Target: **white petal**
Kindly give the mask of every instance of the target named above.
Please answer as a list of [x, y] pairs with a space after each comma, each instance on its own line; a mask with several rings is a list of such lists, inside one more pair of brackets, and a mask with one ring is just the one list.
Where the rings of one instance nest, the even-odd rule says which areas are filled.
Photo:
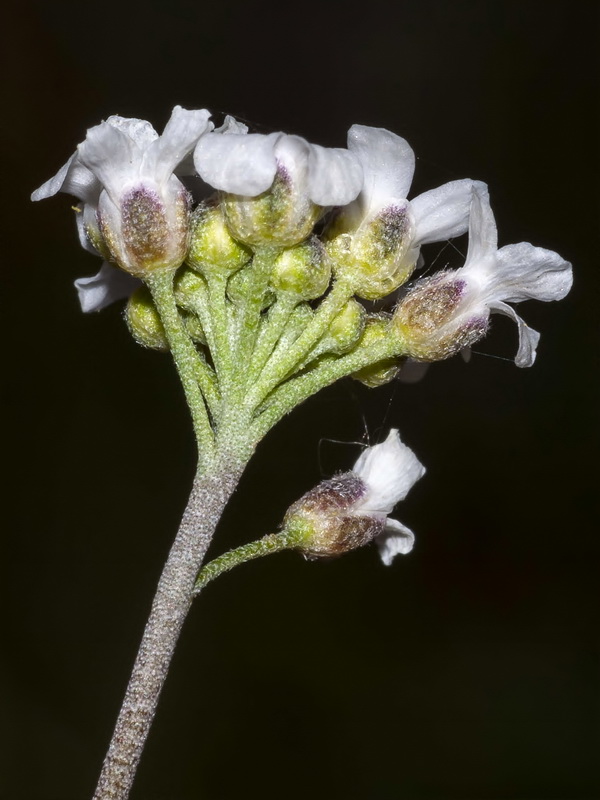
[[80, 278], [75, 280], [74, 284], [77, 290], [82, 311], [86, 313], [100, 310], [118, 300], [128, 296], [142, 283], [137, 279], [105, 262], [96, 276]]
[[463, 179], [447, 183], [437, 188], [421, 194], [410, 202], [410, 206], [416, 226], [415, 245], [441, 241], [459, 236], [465, 233], [468, 228], [474, 181], [467, 179]]
[[396, 429], [392, 429], [385, 442], [365, 450], [354, 465], [353, 470], [363, 480], [367, 487], [367, 493], [356, 509], [356, 513], [374, 512], [389, 514], [398, 501], [403, 500], [412, 486], [424, 474], [425, 469], [411, 449], [402, 443]]
[[465, 268], [495, 256], [497, 249], [497, 228], [492, 210], [489, 201], [489, 196], [486, 184], [474, 181], [469, 223], [469, 242]]
[[125, 184], [139, 176], [139, 170], [141, 163], [141, 150], [131, 137], [121, 130], [108, 123], [104, 122], [88, 130], [86, 140], [78, 146], [79, 159], [93, 172], [111, 197], [114, 203], [118, 206], [120, 199], [120, 194]]
[[413, 549], [415, 537], [413, 533], [410, 529], [394, 519], [387, 519], [386, 530], [375, 539], [381, 559], [386, 566], [390, 566], [395, 556], [401, 554], [407, 554]]
[[571, 264], [555, 252], [534, 246], [525, 242], [502, 247], [497, 254], [497, 271], [494, 276], [494, 287], [497, 299], [509, 302], [516, 302], [532, 299], [547, 301], [563, 299], [571, 288], [573, 280]]
[[275, 144], [282, 134], [276, 133], [267, 135], [257, 134], [229, 134], [225, 136], [212, 132], [201, 137], [194, 153], [194, 161], [198, 172], [204, 181], [219, 190], [245, 196], [255, 196], [267, 190], [271, 185], [275, 176], [277, 166], [274, 150]]
[[341, 206], [346, 205], [355, 199], [361, 190], [363, 181], [363, 170], [357, 158], [347, 150], [342, 148], [328, 148], [317, 145], [311, 145], [309, 159], [309, 196], [314, 203], [321, 206]]
[[152, 125], [148, 121], [135, 118], [128, 118], [117, 115], [113, 115], [106, 120], [107, 124], [121, 131], [131, 138], [138, 146], [142, 150], [146, 149], [151, 143], [160, 137]]
[[519, 367], [529, 367], [533, 365], [536, 357], [536, 351], [540, 336], [538, 332], [528, 326], [520, 316], [516, 313], [512, 307], [501, 302], [497, 302], [489, 305], [492, 310], [510, 317], [518, 325], [519, 343], [518, 353], [515, 357], [515, 365]]
[[202, 134], [208, 129], [209, 124], [210, 112], [204, 109], [190, 111], [176, 105], [161, 137], [149, 146], [143, 156], [143, 171], [160, 183], [166, 182], [186, 156], [192, 152]]
[[348, 149], [356, 155], [363, 168], [363, 188], [359, 199], [365, 215], [375, 214], [391, 201], [406, 199], [414, 175], [415, 161], [414, 152], [406, 140], [385, 129], [358, 125], [353, 125], [348, 132]]
[[31, 201], [37, 201], [50, 197], [61, 191], [72, 195], [85, 202], [96, 203], [98, 199], [102, 186], [93, 173], [79, 161], [77, 152], [75, 153], [54, 177], [50, 179], [31, 194]]

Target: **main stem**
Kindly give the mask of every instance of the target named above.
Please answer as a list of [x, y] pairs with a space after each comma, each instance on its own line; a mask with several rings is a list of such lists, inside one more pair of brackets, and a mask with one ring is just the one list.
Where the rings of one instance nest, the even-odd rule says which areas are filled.
[[162, 573], [118, 719], [94, 796], [94, 800], [126, 800], [131, 789], [145, 742], [153, 720], [161, 691], [179, 635], [193, 598], [195, 580], [217, 524], [228, 500], [238, 483], [244, 464], [237, 460], [222, 459], [207, 475], [197, 476], [175, 540]]

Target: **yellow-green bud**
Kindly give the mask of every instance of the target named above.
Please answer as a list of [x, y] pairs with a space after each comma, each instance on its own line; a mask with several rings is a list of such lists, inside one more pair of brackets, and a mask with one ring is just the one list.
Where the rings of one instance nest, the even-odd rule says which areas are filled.
[[[236, 305], [243, 305], [246, 301], [251, 286], [253, 265], [250, 265], [235, 273], [229, 280], [227, 284], [227, 294], [230, 300]], [[276, 297], [273, 291], [267, 290], [264, 294], [261, 309], [263, 310], [271, 306]]]
[[337, 354], [342, 354], [351, 350], [361, 337], [365, 328], [367, 313], [363, 305], [352, 297], [333, 320], [324, 338], [324, 344], [329, 352], [333, 352]]
[[[401, 363], [399, 358], [387, 358], [363, 368], [352, 375], [353, 378], [372, 388], [386, 384], [396, 377], [400, 369]], [[368, 347], [394, 334], [391, 315], [382, 312], [377, 314], [368, 315], [363, 335], [359, 343], [359, 347]]]
[[255, 246], [275, 246], [290, 247], [306, 239], [323, 213], [323, 208], [314, 204], [305, 192], [296, 186], [285, 169], [278, 169], [271, 187], [266, 191], [254, 197], [248, 197], [232, 194], [224, 194], [222, 198], [222, 207], [229, 229], [234, 237], [244, 243]]
[[251, 258], [251, 251], [232, 237], [226, 224], [220, 207], [208, 201], [198, 206], [192, 214], [190, 248], [187, 261], [195, 269], [204, 274], [211, 272], [225, 276], [230, 275], [242, 268]]
[[198, 317], [194, 314], [184, 312], [183, 319], [186, 330], [193, 341], [199, 344], [206, 345], [207, 341], [202, 325]]
[[270, 280], [272, 288], [278, 293], [286, 293], [295, 296], [299, 301], [316, 299], [325, 293], [329, 285], [331, 274], [331, 268], [329, 259], [321, 242], [317, 237], [311, 237], [308, 241], [283, 251], [277, 256], [274, 262]]
[[357, 296], [371, 300], [379, 299], [388, 295], [406, 282], [413, 271], [418, 258], [419, 250], [412, 246], [412, 225], [407, 209], [403, 206], [391, 206], [380, 212], [375, 217], [365, 220], [356, 230], [346, 231], [344, 215], [340, 215], [332, 224], [327, 232], [326, 248], [332, 260], [334, 273], [339, 277], [350, 277]]
[[184, 266], [177, 272], [174, 282], [174, 293], [176, 302], [179, 307], [189, 311], [194, 312], [196, 305], [196, 298], [198, 293], [207, 291], [205, 279], [193, 270]]
[[137, 342], [141, 345], [148, 348], [161, 351], [167, 351], [169, 347], [163, 326], [148, 289], [144, 286], [137, 289], [131, 296], [126, 307], [125, 318], [130, 331]]

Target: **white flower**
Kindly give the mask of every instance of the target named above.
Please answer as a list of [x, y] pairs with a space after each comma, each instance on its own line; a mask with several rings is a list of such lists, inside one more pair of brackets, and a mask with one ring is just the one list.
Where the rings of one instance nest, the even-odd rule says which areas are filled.
[[225, 134], [210, 133], [200, 139], [194, 153], [195, 164], [199, 174], [207, 183], [226, 194], [223, 205], [227, 220], [236, 238], [251, 244], [271, 244], [290, 246], [306, 238], [326, 207], [345, 205], [357, 196], [362, 186], [362, 170], [356, 158], [345, 149], [323, 147], [311, 144], [301, 137], [278, 132], [269, 134], [248, 134], [244, 129], [237, 132], [231, 123]]
[[141, 275], [152, 269], [172, 269], [178, 267], [185, 258], [188, 234], [189, 198], [184, 186], [175, 175], [186, 161], [201, 135], [211, 127], [208, 110], [188, 111], [176, 106], [161, 137], [147, 121], [114, 116], [88, 131], [86, 139], [56, 176], [33, 193], [32, 200], [39, 200], [61, 191], [72, 193], [85, 203], [78, 220], [82, 242], [89, 249], [89, 243], [103, 255], [109, 254], [121, 268], [132, 274]]
[[474, 188], [469, 228], [469, 245], [465, 266], [455, 271], [443, 272], [415, 285], [398, 307], [394, 318], [407, 340], [411, 355], [426, 360], [445, 358], [472, 344], [487, 332], [490, 313], [502, 313], [518, 323], [519, 346], [514, 363], [521, 368], [534, 364], [540, 334], [528, 326], [508, 304], [533, 299], [548, 301], [563, 299], [572, 287], [572, 265], [556, 253], [524, 242], [497, 248], [497, 229], [485, 184], [476, 184]]
[[409, 553], [413, 546], [415, 536], [405, 525], [388, 517], [397, 503], [404, 499], [412, 486], [426, 471], [411, 450], [401, 442], [397, 430], [393, 429], [384, 443], [365, 449], [351, 471], [321, 482], [292, 505], [285, 516], [283, 528], [299, 538], [298, 549], [311, 559], [338, 556], [375, 540], [384, 564], [390, 565], [395, 555]]
[[360, 516], [365, 515], [385, 519], [385, 529], [375, 537], [382, 561], [389, 566], [396, 555], [411, 552], [414, 542], [414, 533], [399, 521], [388, 518], [395, 505], [404, 499], [416, 481], [424, 475], [425, 469], [411, 449], [402, 443], [397, 430], [393, 428], [384, 442], [366, 449], [357, 460], [352, 470], [362, 480], [366, 487], [366, 492], [352, 509], [352, 513]]
[[473, 184], [469, 179], [454, 181], [422, 194], [412, 200], [407, 199], [415, 168], [414, 152], [404, 138], [384, 129], [353, 124], [348, 133], [348, 150], [355, 155], [362, 166], [364, 178], [362, 189], [356, 200], [340, 211], [328, 233], [331, 243], [331, 252], [341, 269], [355, 273], [358, 279], [358, 294], [369, 299], [376, 299], [392, 292], [407, 279], [417, 263], [421, 245], [458, 236], [466, 232]]

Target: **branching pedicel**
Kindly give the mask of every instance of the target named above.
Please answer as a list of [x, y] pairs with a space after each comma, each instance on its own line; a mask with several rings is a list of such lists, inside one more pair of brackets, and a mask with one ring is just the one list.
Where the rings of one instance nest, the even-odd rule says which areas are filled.
[[[513, 317], [519, 329], [518, 367], [532, 366], [539, 337], [508, 304], [528, 299], [561, 300], [573, 282], [571, 266], [555, 253], [524, 243], [497, 248], [497, 232], [485, 184], [469, 180], [455, 181], [407, 200], [416, 161], [407, 141], [386, 130], [355, 125], [348, 131], [348, 149], [323, 148], [283, 133], [251, 134], [231, 116], [216, 130], [207, 110], [189, 111], [176, 107], [161, 137], [148, 122], [115, 116], [91, 129], [67, 164], [32, 196], [35, 201], [63, 191], [80, 199], [77, 221], [81, 245], [106, 259], [97, 276], [76, 281], [83, 311], [98, 310], [120, 298], [129, 297], [125, 319], [133, 335], [142, 346], [171, 351], [191, 413], [198, 449], [198, 468], [189, 501], [162, 575], [94, 798], [122, 800], [128, 796], [178, 636], [194, 595], [211, 579], [243, 561], [289, 547], [310, 558], [333, 557], [375, 540], [385, 565], [412, 548], [413, 533], [388, 516], [425, 470], [394, 429], [384, 443], [366, 450], [351, 470], [322, 483], [294, 504], [285, 516], [281, 531], [226, 554], [203, 567], [202, 562], [220, 516], [259, 440], [285, 415], [305, 399], [343, 376], [352, 376], [371, 387], [393, 380], [407, 358], [425, 362], [448, 358], [485, 335], [492, 311]], [[402, 289], [418, 266], [421, 245], [458, 236], [469, 230], [469, 250], [463, 268], [440, 272]], [[372, 312], [360, 300], [379, 300], [401, 289], [394, 313]], [[217, 193], [197, 199], [184, 186], [185, 176], [198, 176]]]

